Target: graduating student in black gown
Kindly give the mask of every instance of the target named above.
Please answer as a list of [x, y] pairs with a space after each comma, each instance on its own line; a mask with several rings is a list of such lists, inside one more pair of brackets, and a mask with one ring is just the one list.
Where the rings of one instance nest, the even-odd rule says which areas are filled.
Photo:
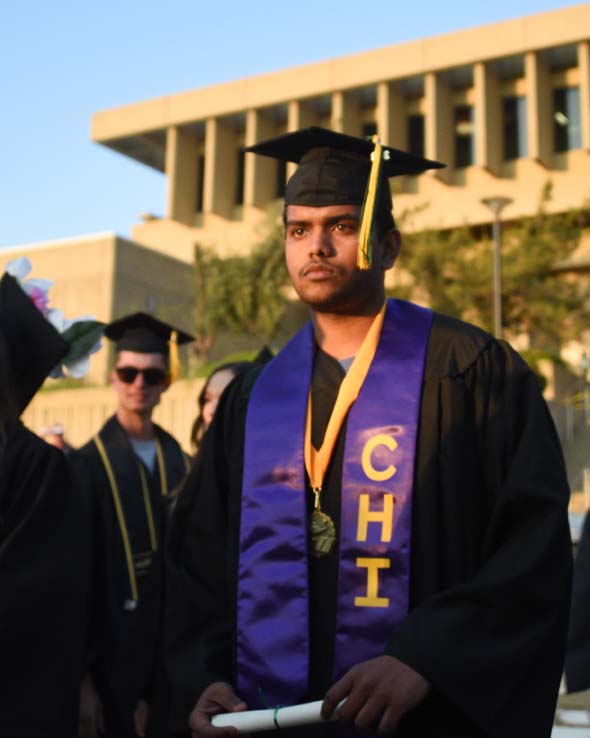
[[0, 734], [4, 738], [73, 738], [78, 735], [79, 687], [83, 672], [85, 631], [88, 599], [90, 526], [87, 509], [63, 454], [23, 427], [19, 417], [47, 375], [68, 352], [68, 344], [36, 308], [14, 279], [6, 273], [0, 281]]
[[138, 729], [158, 736], [158, 721], [166, 721], [167, 688], [160, 663], [162, 604], [164, 594], [163, 549], [169, 496], [188, 472], [188, 460], [177, 441], [151, 420], [152, 411], [170, 382], [170, 343], [173, 332], [178, 343], [190, 341], [191, 337], [146, 314], [138, 313], [109, 324], [104, 334], [116, 343], [116, 362], [110, 378], [118, 399], [117, 411], [85, 446], [73, 454], [85, 472], [84, 490], [90, 501], [96, 533], [94, 549], [93, 612], [88, 658], [89, 668], [82, 695], [86, 712], [96, 704], [96, 726], [113, 738], [135, 737]]
[[[571, 574], [571, 554], [567, 513], [569, 494], [562, 455], [554, 426], [534, 375], [509, 345], [465, 323], [435, 313], [426, 348], [413, 476], [409, 612], [375, 657], [357, 665], [333, 684], [337, 601], [338, 547], [322, 558], [309, 557], [309, 679], [306, 699], [324, 699], [324, 717], [346, 696], [349, 702], [339, 710], [340, 720], [353, 730], [390, 733], [406, 738], [507, 738], [549, 736], [563, 664]], [[170, 540], [169, 669], [178, 701], [176, 711], [188, 718], [195, 737], [223, 736], [225, 732], [209, 723], [213, 714], [245, 708], [237, 689], [237, 596], [246, 419], [251, 395], [262, 373], [257, 369], [233, 383], [223, 397], [198, 458], [182, 490], [174, 516]], [[316, 343], [311, 384], [312, 444], [320, 445], [346, 366], [367, 329], [365, 318], [376, 314], [383, 299], [383, 270], [393, 238], [393, 259], [400, 241], [386, 215], [378, 211], [373, 275], [359, 276], [350, 257], [350, 244], [358, 240], [359, 216], [369, 169], [366, 143], [352, 144], [367, 159], [354, 162], [341, 149], [352, 147], [349, 138], [331, 134], [320, 150], [293, 154], [295, 162], [304, 157], [286, 192], [286, 259], [295, 289], [311, 309]], [[340, 431], [322, 489], [322, 510], [332, 518], [338, 531], [341, 517], [345, 422]], [[332, 734], [332, 724], [291, 731], [300, 736]], [[294, 148], [314, 132], [275, 146]], [[308, 481], [305, 492], [309, 512], [314, 501]], [[386, 384], [381, 392], [384, 404], [390, 391]], [[306, 625], [291, 622], [292, 630]]]

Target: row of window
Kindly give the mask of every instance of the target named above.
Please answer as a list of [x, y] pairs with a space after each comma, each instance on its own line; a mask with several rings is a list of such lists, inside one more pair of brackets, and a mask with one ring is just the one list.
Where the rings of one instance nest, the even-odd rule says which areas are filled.
[[[581, 148], [581, 139], [580, 95], [578, 87], [563, 87], [553, 89], [552, 113], [553, 125], [553, 151], [558, 153]], [[507, 161], [528, 156], [526, 98], [522, 96], [510, 96], [502, 98], [502, 134], [503, 160]], [[475, 112], [473, 106], [461, 105], [454, 108], [454, 167], [461, 168], [475, 164]], [[424, 156], [424, 115], [411, 115], [407, 121], [407, 132], [408, 150], [420, 156]]]
[[[581, 148], [581, 124], [579, 87], [560, 87], [553, 90], [552, 110], [553, 126], [553, 151], [558, 153]], [[508, 161], [528, 156], [526, 97], [522, 96], [507, 96], [502, 99], [502, 134], [503, 160]], [[453, 109], [454, 168], [462, 168], [476, 164], [475, 142], [476, 128], [474, 107], [470, 105], [459, 105]], [[407, 150], [419, 156], [425, 156], [425, 123], [423, 114], [412, 114], [406, 118], [406, 132]], [[237, 155], [234, 201], [235, 206], [243, 204], [244, 190], [244, 151], [238, 150]], [[203, 212], [204, 156], [200, 156], [198, 167], [196, 212]], [[286, 176], [286, 163], [279, 161], [276, 173], [275, 194], [277, 198], [284, 195]], [[368, 122], [363, 125], [362, 136], [370, 136], [376, 133], [377, 127], [375, 122]]]

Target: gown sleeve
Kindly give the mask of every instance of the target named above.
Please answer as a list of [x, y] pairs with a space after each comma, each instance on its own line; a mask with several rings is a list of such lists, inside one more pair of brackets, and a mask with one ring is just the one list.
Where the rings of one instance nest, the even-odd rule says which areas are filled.
[[[477, 727], [477, 734], [497, 738], [516, 738], [524, 735], [549, 736], [562, 672], [570, 595], [571, 547], [567, 514], [569, 495], [563, 459], [555, 429], [534, 374], [507, 344], [491, 340], [468, 368], [425, 380], [418, 451], [421, 460], [416, 471], [414, 522], [416, 548], [413, 552], [414, 607], [385, 650], [423, 674], [438, 694]], [[439, 511], [437, 517], [427, 510], [424, 501]], [[434, 587], [424, 580], [439, 580]], [[461, 555], [452, 554], [460, 545]]]
[[0, 461], [0, 654], [0, 736], [39, 735], [64, 738], [74, 738], [78, 733], [79, 687], [83, 669], [84, 645], [88, 599], [90, 522], [87, 509], [73, 474], [62, 452], [50, 446], [19, 424], [7, 439]]

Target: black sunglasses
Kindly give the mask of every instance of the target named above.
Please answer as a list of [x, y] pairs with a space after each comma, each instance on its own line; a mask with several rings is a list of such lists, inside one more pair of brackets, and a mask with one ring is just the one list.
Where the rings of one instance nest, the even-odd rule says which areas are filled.
[[126, 366], [124, 367], [115, 367], [115, 371], [119, 380], [126, 384], [132, 384], [140, 373], [143, 377], [144, 383], [149, 386], [155, 386], [166, 383], [167, 375], [163, 369], [155, 368], [140, 369], [133, 367]]

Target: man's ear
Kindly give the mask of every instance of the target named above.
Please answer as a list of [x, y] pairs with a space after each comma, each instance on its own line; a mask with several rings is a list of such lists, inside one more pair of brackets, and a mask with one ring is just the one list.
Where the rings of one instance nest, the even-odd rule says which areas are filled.
[[382, 267], [384, 271], [391, 269], [394, 265], [399, 253], [401, 246], [401, 234], [396, 228], [392, 228], [387, 233], [383, 241], [383, 252]]

